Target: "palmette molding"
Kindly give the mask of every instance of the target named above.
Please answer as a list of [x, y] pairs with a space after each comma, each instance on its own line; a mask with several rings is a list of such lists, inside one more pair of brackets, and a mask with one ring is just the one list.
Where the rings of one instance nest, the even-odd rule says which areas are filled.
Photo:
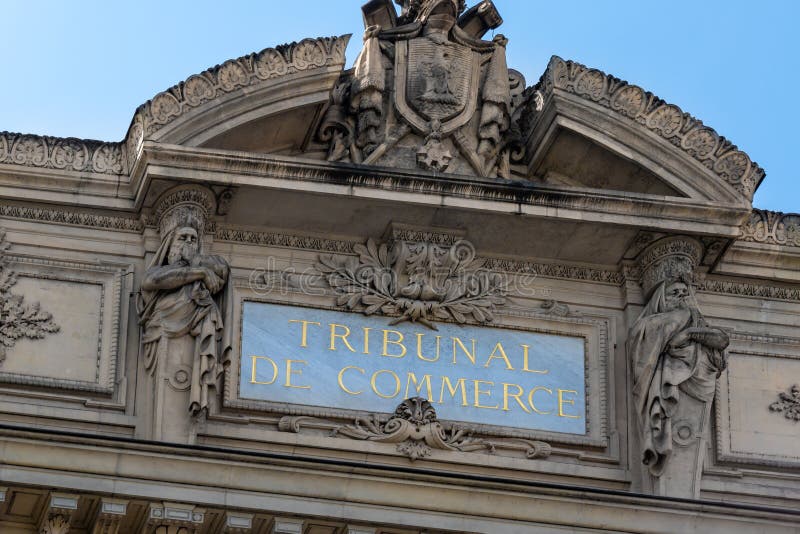
[[756, 187], [765, 176], [765, 171], [728, 140], [696, 118], [644, 89], [596, 69], [578, 63], [553, 56], [537, 85], [526, 90], [527, 105], [530, 111], [527, 116], [532, 123], [536, 120], [534, 110], [539, 107], [542, 99], [546, 101], [555, 90], [562, 90], [586, 99], [611, 110], [645, 127], [669, 142], [695, 159], [751, 201]]
[[344, 66], [345, 51], [349, 36], [340, 36], [302, 40], [233, 59], [195, 75], [157, 95], [137, 108], [126, 136], [122, 142], [106, 142], [73, 138], [64, 138], [7, 132], [0, 132], [0, 164], [15, 165], [70, 171], [123, 175], [129, 173], [145, 139], [191, 110], [218, 97], [242, 88], [255, 86], [268, 80], [298, 72], [331, 66]]
[[124, 144], [72, 138], [64, 138], [7, 132], [0, 132], [0, 164], [19, 165], [69, 171], [101, 173], [102, 174], [128, 174], [128, 167]]
[[800, 214], [794, 213], [784, 213], [758, 209], [754, 209], [746, 222], [742, 225], [742, 233], [738, 240], [742, 241], [800, 247]]

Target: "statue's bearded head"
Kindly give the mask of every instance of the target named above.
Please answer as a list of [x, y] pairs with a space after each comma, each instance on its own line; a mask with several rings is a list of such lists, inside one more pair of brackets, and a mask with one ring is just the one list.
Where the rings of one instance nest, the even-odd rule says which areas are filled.
[[198, 252], [199, 246], [198, 234], [195, 228], [187, 226], [177, 228], [168, 254], [168, 264], [171, 265], [182, 263], [190, 264]]
[[664, 295], [665, 299], [665, 307], [667, 312], [687, 307], [687, 299], [689, 295], [689, 288], [687, 284], [681, 281], [676, 281], [666, 286]]

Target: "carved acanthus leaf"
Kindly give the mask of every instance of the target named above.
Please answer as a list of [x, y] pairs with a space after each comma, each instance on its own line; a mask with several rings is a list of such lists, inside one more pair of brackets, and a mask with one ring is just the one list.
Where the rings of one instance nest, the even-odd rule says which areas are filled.
[[435, 410], [429, 401], [420, 397], [414, 397], [403, 401], [389, 420], [382, 424], [377, 414], [370, 418], [358, 418], [353, 425], [343, 425], [333, 430], [333, 435], [341, 435], [355, 439], [397, 444], [397, 450], [409, 457], [411, 461], [431, 455], [433, 449], [460, 451], [468, 451], [484, 449], [494, 453], [494, 447], [491, 442], [475, 437], [470, 429], [454, 427], [447, 431], [438, 420]]
[[800, 421], [800, 384], [795, 384], [790, 388], [788, 392], [780, 392], [778, 395], [779, 400], [771, 404], [769, 408], [772, 412], [783, 413], [784, 417], [795, 422]]
[[421, 323], [435, 330], [434, 320], [449, 320], [465, 324], [469, 318], [478, 323], [493, 322], [495, 308], [505, 303], [506, 285], [502, 275], [483, 269], [480, 261], [476, 259], [474, 247], [464, 239], [450, 246], [426, 242], [394, 241], [391, 245], [369, 239], [365, 245], [357, 245], [353, 248], [359, 257], [338, 258], [321, 254], [316, 267], [325, 277], [329, 285], [337, 295], [337, 305], [369, 315], [380, 313], [397, 318], [392, 324], [408, 321]]
[[20, 338], [39, 339], [43, 338], [49, 333], [59, 332], [59, 326], [53, 322], [51, 314], [41, 310], [39, 303], [25, 304], [23, 296], [11, 293], [11, 289], [17, 281], [15, 272], [10, 268], [6, 254], [10, 246], [5, 239], [5, 231], [0, 228], [0, 364], [4, 361], [7, 349], [11, 349]]
[[429, 456], [435, 449], [439, 450], [469, 452], [481, 451], [492, 454], [501, 449], [522, 453], [526, 459], [546, 459], [552, 454], [552, 447], [547, 443], [541, 441], [517, 438], [495, 438], [489, 439], [476, 435], [476, 430], [463, 425], [455, 424], [447, 426], [439, 422], [435, 409], [429, 401], [419, 396], [402, 401], [388, 420], [379, 414], [356, 418], [353, 423], [343, 424], [307, 416], [284, 416], [279, 420], [278, 429], [284, 432], [300, 433], [303, 428], [312, 428], [318, 430], [327, 430], [334, 436], [366, 441], [396, 444], [396, 450], [414, 460]]

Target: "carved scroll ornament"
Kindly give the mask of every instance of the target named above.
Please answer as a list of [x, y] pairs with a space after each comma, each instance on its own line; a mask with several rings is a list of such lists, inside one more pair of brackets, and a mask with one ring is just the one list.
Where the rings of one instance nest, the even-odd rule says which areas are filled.
[[475, 250], [470, 242], [462, 240], [449, 246], [430, 242], [401, 241], [379, 244], [370, 238], [365, 245], [355, 245], [354, 250], [359, 256], [341, 259], [330, 255], [321, 255], [316, 267], [324, 275], [327, 282], [337, 295], [337, 304], [368, 315], [379, 314], [397, 317], [392, 324], [405, 321], [418, 322], [435, 330], [434, 320], [446, 320], [464, 323], [470, 319], [478, 323], [493, 322], [496, 307], [505, 303], [506, 285], [502, 276], [482, 268], [482, 262], [476, 259]]
[[[552, 450], [550, 445], [545, 442], [519, 439], [506, 439], [490, 440], [476, 436], [474, 430], [461, 426], [453, 426], [448, 429], [439, 421], [434, 407], [428, 400], [420, 397], [412, 397], [400, 403], [391, 418], [383, 422], [381, 416], [376, 414], [366, 418], [356, 418], [353, 424], [334, 425], [331, 431], [332, 435], [373, 442], [397, 444], [396, 450], [408, 457], [411, 461], [427, 457], [436, 449], [440, 450], [469, 452], [482, 450], [493, 454], [498, 447], [523, 450], [527, 459], [549, 458]], [[286, 416], [279, 421], [279, 430], [297, 433], [301, 431], [301, 426], [313, 418], [302, 416]]]

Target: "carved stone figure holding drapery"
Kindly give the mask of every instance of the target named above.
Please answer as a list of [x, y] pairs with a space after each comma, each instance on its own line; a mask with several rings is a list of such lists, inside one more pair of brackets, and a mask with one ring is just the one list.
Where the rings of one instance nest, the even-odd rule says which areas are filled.
[[[630, 330], [627, 342], [627, 352], [632, 360], [634, 406], [639, 419], [642, 459], [652, 477], [661, 477], [668, 470], [669, 478], [691, 487], [701, 465], [711, 403], [714, 397], [716, 381], [726, 366], [725, 348], [728, 344], [728, 334], [717, 328], [709, 327], [698, 308], [692, 290], [692, 279], [696, 258], [691, 241], [669, 240], [644, 255], [651, 261], [644, 269], [643, 285], [650, 300]], [[684, 458], [673, 465], [669, 465], [676, 445], [682, 449]], [[688, 462], [693, 454], [695, 462]]]
[[229, 273], [228, 263], [220, 256], [203, 254], [200, 240], [203, 233], [205, 212], [193, 202], [179, 204], [164, 214], [161, 224], [162, 237], [160, 245], [146, 271], [141, 287], [139, 315], [142, 328], [142, 350], [145, 369], [153, 381], [146, 395], [152, 395], [152, 438], [176, 441], [192, 440], [193, 424], [207, 415], [223, 370], [224, 359], [230, 344], [225, 337], [223, 311], [229, 308], [222, 297]]

